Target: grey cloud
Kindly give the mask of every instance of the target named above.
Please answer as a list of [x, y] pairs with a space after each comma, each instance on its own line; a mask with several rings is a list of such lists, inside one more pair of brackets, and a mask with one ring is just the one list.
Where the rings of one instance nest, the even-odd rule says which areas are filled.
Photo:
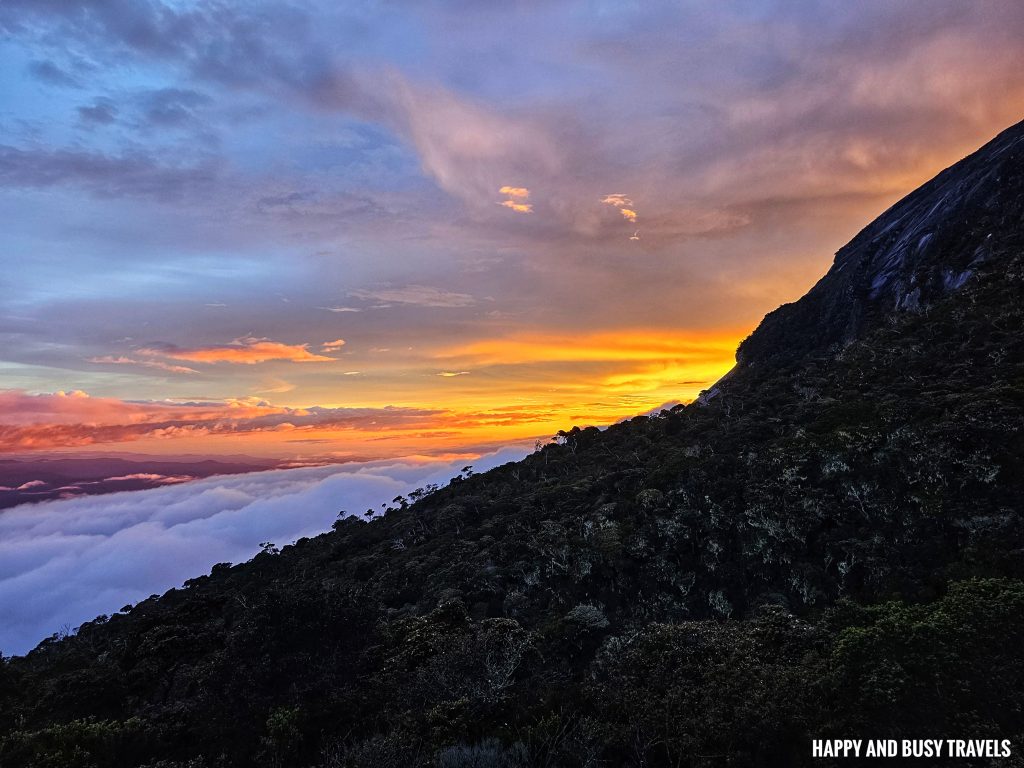
[[[7, 0], [0, 8], [0, 28], [9, 33], [49, 40], [45, 32], [58, 31], [60, 39], [90, 47], [97, 56], [115, 60], [128, 53], [182, 65], [195, 76], [235, 87], [249, 87], [267, 81], [286, 82], [299, 76], [315, 59], [306, 44], [311, 21], [309, 12], [284, 3], [251, 5], [236, 9], [225, 3], [205, 3], [189, 7], [152, 0], [98, 0], [91, 2], [52, 0]], [[282, 53], [289, 50], [300, 51], [293, 59]]]
[[42, 61], [34, 61], [29, 64], [28, 69], [29, 73], [37, 79], [48, 84], [62, 87], [81, 88], [81, 83], [50, 60], [44, 60]]
[[350, 293], [353, 298], [380, 302], [384, 305], [397, 304], [403, 304], [427, 307], [450, 308], [466, 307], [475, 305], [477, 301], [474, 297], [468, 294], [438, 289], [433, 287], [421, 285], [409, 285], [401, 287], [389, 287], [372, 290], [357, 290]]
[[82, 122], [103, 125], [108, 125], [116, 121], [118, 110], [116, 105], [108, 99], [98, 99], [91, 105], [78, 107], [78, 113]]
[[138, 196], [164, 200], [179, 199], [193, 193], [200, 193], [211, 187], [219, 175], [219, 163], [213, 160], [177, 167], [163, 164], [153, 156], [140, 152], [113, 155], [74, 149], [21, 149], [0, 144], [0, 183], [12, 187], [43, 188], [67, 184], [80, 186], [102, 197]]
[[143, 117], [147, 124], [156, 127], [179, 127], [187, 125], [197, 120], [196, 111], [212, 103], [212, 99], [207, 95], [191, 89], [173, 88], [164, 88], [147, 92], [140, 97]]

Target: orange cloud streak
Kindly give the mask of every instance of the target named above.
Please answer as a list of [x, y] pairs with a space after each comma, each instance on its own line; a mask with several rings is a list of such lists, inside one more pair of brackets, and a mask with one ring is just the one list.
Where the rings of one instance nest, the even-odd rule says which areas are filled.
[[530, 190], [524, 187], [502, 186], [499, 191], [500, 193], [513, 198], [524, 199], [528, 198], [530, 194]]
[[336, 358], [313, 354], [307, 348], [309, 344], [290, 345], [263, 338], [245, 337], [234, 340], [231, 344], [192, 348], [184, 348], [172, 347], [139, 349], [139, 354], [151, 357], [162, 357], [177, 360], [206, 363], [225, 362], [235, 364], [255, 364], [269, 361], [312, 362], [331, 362]]
[[737, 343], [749, 330], [742, 329], [701, 333], [690, 331], [673, 332], [661, 329], [599, 333], [582, 335], [556, 334], [526, 334], [513, 337], [481, 340], [443, 350], [438, 354], [438, 358], [465, 360], [480, 365], [570, 361], [646, 361], [685, 358], [696, 360], [732, 361]]
[[502, 202], [499, 204], [516, 212], [527, 213], [532, 212], [533, 208], [532, 204], [526, 203], [518, 203], [510, 199]]
[[434, 409], [398, 408], [389, 406], [380, 408], [293, 408], [274, 406], [262, 400], [236, 400], [200, 403], [151, 402], [129, 402], [111, 398], [94, 398], [81, 391], [34, 395], [17, 390], [0, 391], [0, 451], [37, 450], [133, 441], [148, 438], [167, 438], [305, 430], [363, 431], [377, 433], [394, 429], [423, 428], [444, 411]]

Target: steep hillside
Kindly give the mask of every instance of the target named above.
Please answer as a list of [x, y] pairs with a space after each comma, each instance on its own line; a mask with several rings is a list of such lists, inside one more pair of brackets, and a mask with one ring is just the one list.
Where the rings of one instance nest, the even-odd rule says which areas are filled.
[[[810, 738], [1007, 738], [1024, 751], [1024, 266], [1024, 123], [895, 205], [840, 252], [830, 273], [802, 300], [774, 312], [741, 347], [736, 372], [699, 403], [601, 430], [574, 428], [526, 459], [404, 501], [378, 520], [339, 518], [334, 531], [189, 582], [0, 666], [0, 765], [7, 766], [396, 766], [810, 765]], [[1024, 765], [1019, 753], [999, 765]]]

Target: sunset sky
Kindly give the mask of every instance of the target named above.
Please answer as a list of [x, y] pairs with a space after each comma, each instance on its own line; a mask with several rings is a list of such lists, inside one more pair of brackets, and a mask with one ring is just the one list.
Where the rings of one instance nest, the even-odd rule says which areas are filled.
[[0, 451], [21, 454], [69, 450], [373, 458], [462, 452], [548, 437], [573, 423], [604, 424], [694, 396], [731, 368], [735, 347], [768, 310], [802, 295], [830, 265], [833, 252], [892, 202], [1024, 116], [1024, 5], [1019, 0], [878, 2], [436, 1], [2, 0], [0, 12]]

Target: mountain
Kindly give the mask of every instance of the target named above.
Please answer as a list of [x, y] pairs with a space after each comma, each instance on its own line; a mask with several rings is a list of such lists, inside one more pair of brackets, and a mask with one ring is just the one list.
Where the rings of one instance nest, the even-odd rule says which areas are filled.
[[832, 269], [801, 299], [771, 312], [753, 334], [740, 345], [736, 358], [741, 366], [767, 365], [837, 350], [863, 336], [872, 325], [901, 313], [922, 311], [959, 288], [986, 264], [1020, 251], [1024, 213], [1020, 158], [1024, 136], [1019, 125], [1009, 128], [972, 155], [948, 169], [886, 211], [837, 253]]
[[[830, 766], [841, 761], [812, 757], [811, 739], [988, 738], [1018, 762], [1024, 745], [1024, 373], [1024, 124], [1019, 124], [894, 206], [840, 251], [831, 270], [802, 300], [774, 311], [740, 347], [736, 369], [695, 403], [600, 430], [572, 428], [524, 460], [415, 494], [375, 520], [341, 516], [330, 533], [263, 553], [87, 625], [0, 666], [0, 765], [7, 766], [444, 766]], [[967, 754], [956, 765], [991, 765], [994, 758]]]

